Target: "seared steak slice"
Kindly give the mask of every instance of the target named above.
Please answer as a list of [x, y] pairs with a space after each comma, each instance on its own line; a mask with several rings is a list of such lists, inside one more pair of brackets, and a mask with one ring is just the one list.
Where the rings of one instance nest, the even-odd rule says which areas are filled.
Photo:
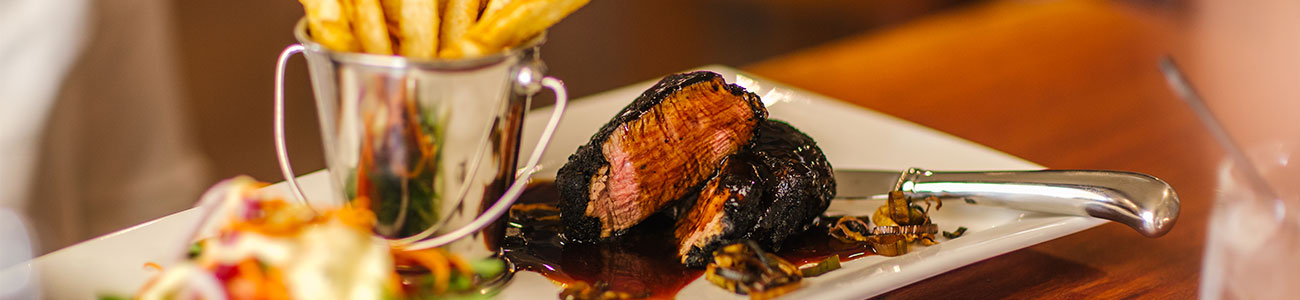
[[824, 212], [834, 195], [835, 184], [831, 167], [813, 140], [784, 122], [768, 120], [760, 126], [754, 147], [728, 157], [722, 169], [708, 181], [696, 200], [680, 216], [675, 226], [680, 261], [687, 266], [702, 267], [712, 260], [712, 252], [721, 246], [744, 240], [753, 240], [766, 249], [776, 252], [787, 237], [805, 231], [815, 218]]
[[598, 131], [586, 145], [580, 147], [559, 171], [556, 180], [561, 192], [561, 217], [566, 225], [566, 237], [575, 241], [587, 241], [619, 235], [669, 203], [697, 189], [720, 165], [725, 157], [750, 144], [756, 128], [766, 117], [766, 111], [758, 96], [734, 84], [726, 84], [719, 74], [701, 71], [667, 76], [634, 100]]
[[727, 158], [717, 175], [710, 179], [699, 193], [693, 204], [679, 216], [674, 229], [674, 235], [678, 244], [677, 255], [683, 264], [694, 267], [703, 266], [712, 260], [711, 253], [720, 246], [735, 243], [746, 237], [758, 222], [759, 218], [770, 204], [770, 200], [764, 197], [763, 190], [767, 176], [765, 168], [757, 164], [761, 161], [753, 156], [753, 152], [743, 151]]

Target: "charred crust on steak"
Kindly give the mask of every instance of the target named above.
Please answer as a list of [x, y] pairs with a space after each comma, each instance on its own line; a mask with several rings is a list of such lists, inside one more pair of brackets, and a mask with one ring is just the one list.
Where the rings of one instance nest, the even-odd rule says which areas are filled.
[[[660, 114], [659, 105], [683, 90], [696, 85], [707, 84], [706, 90], [716, 92], [721, 90], [732, 96], [740, 97], [748, 107], [748, 122], [753, 124], [743, 144], [738, 149], [752, 143], [751, 138], [758, 130], [757, 124], [766, 119], [767, 113], [759, 97], [734, 84], [726, 84], [721, 75], [712, 72], [698, 71], [667, 76], [634, 100], [594, 134], [587, 144], [580, 146], [559, 171], [555, 180], [561, 195], [560, 208], [562, 221], [566, 224], [565, 238], [572, 241], [592, 241], [623, 234], [630, 225], [619, 228], [611, 228], [600, 218], [590, 215], [590, 203], [601, 195], [592, 193], [606, 192], [613, 187], [602, 185], [593, 187], [593, 179], [608, 175], [610, 163], [604, 152], [604, 148], [612, 135], [624, 125], [639, 120], [648, 113]], [[683, 193], [687, 193], [701, 185], [705, 178], [700, 178], [699, 182], [685, 183], [671, 187]], [[645, 170], [645, 165], [636, 167], [651, 173], [656, 170]], [[674, 142], [665, 138], [665, 143]], [[656, 114], [657, 119], [664, 117]]]
[[[765, 249], [777, 252], [786, 239], [805, 230], [825, 211], [834, 195], [835, 183], [831, 166], [813, 140], [784, 122], [768, 120], [762, 124], [751, 148], [728, 157], [723, 167], [708, 181], [696, 200], [686, 201], [688, 206], [678, 216], [675, 231], [680, 262], [690, 267], [702, 267], [711, 261], [713, 251], [724, 245], [750, 239]], [[745, 194], [752, 197], [737, 197]]]
[[825, 212], [835, 195], [836, 185], [832, 167], [822, 151], [813, 139], [783, 121], [769, 120], [761, 126], [752, 151], [760, 158], [772, 177], [765, 190], [765, 197], [771, 197], [771, 203], [748, 238], [757, 242], [768, 250], [778, 251], [786, 238], [804, 231], [813, 223], [812, 221]]

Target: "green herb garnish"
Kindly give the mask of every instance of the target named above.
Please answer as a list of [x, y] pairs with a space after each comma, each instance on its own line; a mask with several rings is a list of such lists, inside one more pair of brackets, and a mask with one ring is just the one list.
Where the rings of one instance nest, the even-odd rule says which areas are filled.
[[202, 253], [203, 249], [202, 240], [192, 243], [188, 250], [187, 254], [187, 258], [194, 259], [198, 257]]
[[941, 234], [946, 238], [951, 239], [954, 239], [961, 236], [967, 231], [967, 227], [958, 227], [955, 231], [951, 232], [945, 231]]
[[840, 259], [838, 253], [825, 259], [813, 266], [800, 269], [801, 275], [804, 277], [815, 277], [840, 268]]

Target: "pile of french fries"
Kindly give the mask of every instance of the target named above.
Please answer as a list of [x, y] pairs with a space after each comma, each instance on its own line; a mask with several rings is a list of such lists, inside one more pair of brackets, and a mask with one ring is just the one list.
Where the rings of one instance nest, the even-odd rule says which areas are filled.
[[456, 59], [480, 56], [512, 48], [532, 38], [589, 2], [591, 0], [299, 0], [305, 9], [310, 35], [314, 41], [334, 51], [403, 56], [418, 59]]

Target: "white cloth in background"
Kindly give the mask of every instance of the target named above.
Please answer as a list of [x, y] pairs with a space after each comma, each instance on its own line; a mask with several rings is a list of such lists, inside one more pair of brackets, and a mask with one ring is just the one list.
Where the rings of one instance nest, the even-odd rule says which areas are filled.
[[41, 132], [66, 74], [76, 58], [84, 42], [84, 24], [87, 5], [84, 0], [0, 0], [0, 206], [19, 211], [25, 210], [28, 191], [37, 157]]
[[169, 0], [0, 0], [0, 208], [16, 212], [29, 222], [35, 256], [188, 208], [206, 185], [207, 164], [187, 130], [184, 94], [179, 77], [172, 13]]
[[40, 245], [35, 253], [39, 255], [189, 208], [208, 184], [207, 160], [199, 150], [191, 133], [181, 72], [175, 25], [170, 0], [100, 0], [89, 2], [86, 47], [69, 73], [46, 124], [26, 212]]
[[15, 265], [32, 258], [35, 246], [24, 218], [20, 213], [26, 209], [29, 189], [38, 156], [42, 131], [66, 75], [84, 44], [85, 0], [0, 0], [0, 271], [0, 299], [40, 299], [35, 277], [29, 268]]
[[32, 258], [31, 240], [23, 218], [15, 212], [0, 206], [0, 284], [0, 299], [41, 299], [41, 294], [37, 287], [39, 283], [37, 274], [29, 264], [20, 264]]

